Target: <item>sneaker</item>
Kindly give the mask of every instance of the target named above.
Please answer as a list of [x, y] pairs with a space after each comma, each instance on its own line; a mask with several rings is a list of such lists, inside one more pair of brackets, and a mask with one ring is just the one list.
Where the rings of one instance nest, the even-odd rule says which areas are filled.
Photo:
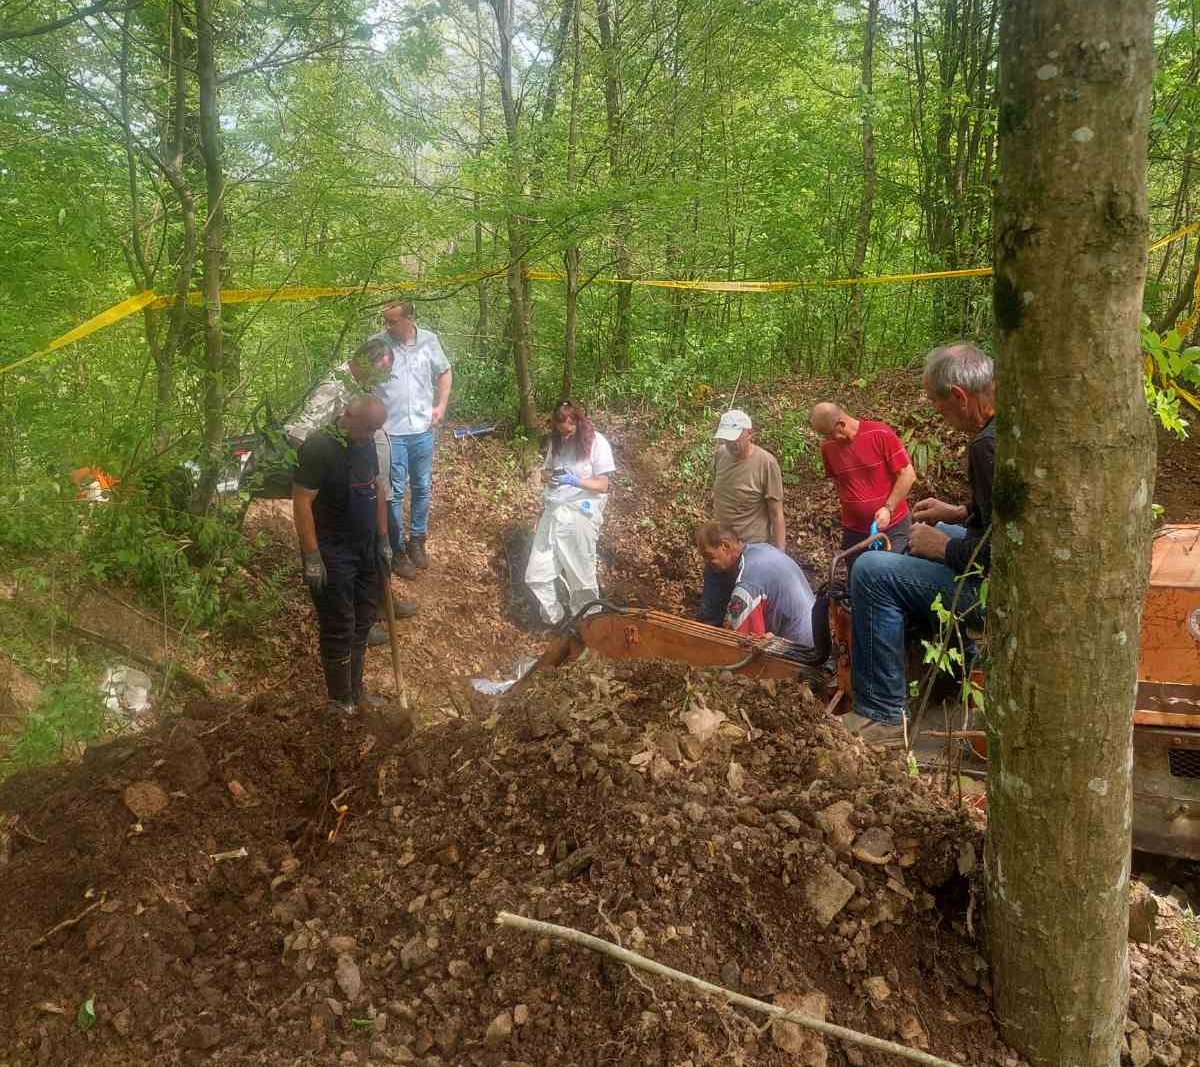
[[406, 579], [412, 579], [416, 577], [417, 569], [407, 551], [403, 550], [399, 550], [393, 555], [392, 571], [394, 575]]
[[336, 716], [340, 718], [353, 718], [356, 714], [357, 709], [354, 703], [352, 703], [330, 700], [327, 705], [327, 709]]
[[371, 628], [368, 634], [367, 641], [367, 646], [372, 647], [389, 644], [390, 640], [386, 626], [379, 624], [375, 624]]
[[414, 567], [420, 570], [424, 570], [428, 568], [428, 557], [426, 552], [424, 536], [413, 536], [410, 541], [409, 546], [409, 556]]
[[861, 739], [868, 744], [884, 747], [902, 746], [905, 742], [904, 723], [887, 724], [853, 712], [849, 712], [841, 717], [842, 724], [848, 733]]

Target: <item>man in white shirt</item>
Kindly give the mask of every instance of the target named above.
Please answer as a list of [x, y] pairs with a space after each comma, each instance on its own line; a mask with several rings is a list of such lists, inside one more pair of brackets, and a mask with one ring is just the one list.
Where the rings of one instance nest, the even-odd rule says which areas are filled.
[[[390, 377], [375, 390], [388, 411], [384, 429], [391, 443], [391, 474], [390, 533], [394, 554], [393, 571], [401, 577], [411, 578], [427, 567], [426, 538], [432, 487], [432, 467], [436, 430], [444, 418], [452, 384], [452, 369], [435, 332], [417, 328], [412, 301], [396, 301], [384, 307], [383, 316], [386, 329], [370, 338], [386, 342], [392, 348], [393, 364]], [[407, 537], [404, 519], [404, 496], [411, 480], [411, 520]]]

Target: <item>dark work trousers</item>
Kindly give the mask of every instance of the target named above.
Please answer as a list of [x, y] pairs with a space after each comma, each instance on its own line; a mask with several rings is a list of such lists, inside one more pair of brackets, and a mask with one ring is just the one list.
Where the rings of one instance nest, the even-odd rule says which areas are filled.
[[369, 539], [353, 544], [319, 539], [318, 545], [327, 570], [327, 581], [322, 593], [312, 595], [318, 618], [320, 655], [331, 700], [344, 703], [352, 700], [351, 657], [356, 656], [361, 670], [362, 654], [366, 647], [368, 632], [376, 620], [381, 596], [380, 569], [375, 556], [376, 538], [373, 534]]
[[737, 573], [736, 568], [727, 572], [720, 572], [706, 566], [704, 570], [702, 600], [699, 617], [699, 621], [718, 627], [722, 626], [726, 615], [729, 601], [736, 585]]

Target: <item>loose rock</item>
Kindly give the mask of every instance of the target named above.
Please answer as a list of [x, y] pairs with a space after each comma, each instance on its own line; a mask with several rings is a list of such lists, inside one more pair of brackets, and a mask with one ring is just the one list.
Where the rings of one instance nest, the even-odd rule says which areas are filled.
[[490, 1048], [497, 1048], [506, 1042], [512, 1035], [514, 1023], [513, 1016], [507, 1012], [502, 1012], [494, 1018], [487, 1028], [484, 1039], [485, 1045]]
[[852, 804], [846, 800], [839, 800], [817, 813], [816, 820], [817, 824], [827, 835], [833, 848], [839, 852], [848, 852], [854, 840], [856, 831], [851, 821], [854, 809]]
[[852, 845], [852, 855], [857, 861], [881, 867], [891, 862], [895, 854], [895, 844], [891, 832], [881, 827], [872, 827], [859, 834]]
[[335, 978], [339, 987], [351, 1003], [357, 1001], [362, 989], [362, 981], [359, 967], [350, 955], [340, 955], [337, 960], [335, 971]]
[[[779, 1048], [794, 1055], [804, 1067], [826, 1067], [827, 1057], [827, 1048], [821, 1035], [798, 1024], [777, 1019], [771, 1023], [772, 1042]], [[782, 1008], [824, 1021], [828, 1005], [826, 996], [819, 992], [800, 993], [783, 991], [774, 998], [774, 1003]]]
[[833, 869], [825, 867], [808, 879], [804, 887], [804, 897], [821, 926], [827, 926], [855, 894], [855, 886]]

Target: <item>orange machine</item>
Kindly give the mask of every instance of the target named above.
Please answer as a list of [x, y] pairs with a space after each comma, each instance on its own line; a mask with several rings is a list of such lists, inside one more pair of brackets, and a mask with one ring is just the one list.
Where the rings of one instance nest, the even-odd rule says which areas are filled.
[[1133, 833], [1135, 846], [1153, 852], [1200, 859], [1200, 525], [1165, 526], [1154, 539], [1149, 585], [1143, 610], [1141, 655], [1134, 718], [1134, 798]]

